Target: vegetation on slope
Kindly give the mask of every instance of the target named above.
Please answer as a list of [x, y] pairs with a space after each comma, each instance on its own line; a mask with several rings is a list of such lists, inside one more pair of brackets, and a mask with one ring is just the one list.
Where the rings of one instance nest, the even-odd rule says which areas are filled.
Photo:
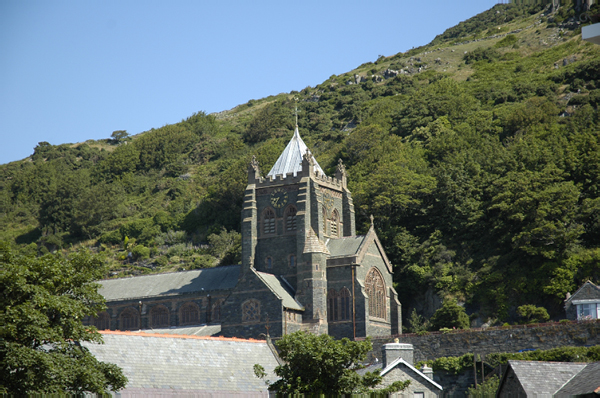
[[105, 256], [112, 276], [134, 273], [173, 271], [234, 263], [239, 260], [241, 206], [248, 162], [254, 154], [266, 174], [290, 138], [294, 121], [294, 98], [298, 99], [300, 133], [327, 173], [332, 174], [340, 157], [345, 163], [357, 213], [358, 231], [366, 231], [373, 213], [378, 233], [395, 268], [394, 279], [407, 315], [415, 308], [428, 319], [437, 308], [421, 306], [431, 295], [456, 299], [473, 317], [515, 320], [517, 307], [527, 304], [544, 306], [554, 319], [563, 315], [563, 297], [587, 279], [600, 283], [600, 114], [600, 47], [582, 42], [565, 6], [555, 16], [541, 16], [541, 8], [500, 4], [437, 37], [430, 45], [361, 65], [357, 69], [300, 91], [253, 101], [213, 116], [200, 112], [183, 121], [134, 136], [73, 145], [39, 144], [30, 158], [3, 166], [0, 193], [0, 238], [41, 253], [90, 246]]

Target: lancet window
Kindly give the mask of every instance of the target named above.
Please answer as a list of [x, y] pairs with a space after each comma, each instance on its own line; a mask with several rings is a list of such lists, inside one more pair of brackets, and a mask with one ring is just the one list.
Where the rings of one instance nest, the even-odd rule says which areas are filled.
[[330, 225], [330, 236], [333, 237], [338, 237], [339, 216], [338, 211], [334, 209], [332, 213], [331, 217], [329, 221]]
[[212, 307], [211, 322], [219, 322], [221, 318], [221, 302], [219, 299]]
[[286, 224], [286, 231], [290, 232], [293, 231], [297, 230], [296, 216], [297, 210], [295, 206], [289, 206], [286, 210], [285, 216]]
[[275, 213], [272, 208], [268, 208], [264, 211], [263, 216], [263, 233], [266, 235], [275, 234]]
[[369, 300], [369, 316], [378, 318], [386, 319], [386, 304], [385, 283], [381, 274], [377, 269], [373, 267], [369, 271], [365, 280], [365, 287]]
[[344, 287], [339, 292], [334, 289], [330, 289], [328, 293], [328, 321], [340, 321], [349, 320], [351, 316], [351, 310], [350, 301], [351, 295], [349, 290]]

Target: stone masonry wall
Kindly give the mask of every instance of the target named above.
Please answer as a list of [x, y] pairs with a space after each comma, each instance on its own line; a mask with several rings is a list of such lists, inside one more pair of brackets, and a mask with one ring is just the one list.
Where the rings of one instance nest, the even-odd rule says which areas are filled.
[[524, 325], [502, 328], [474, 329], [463, 330], [445, 334], [438, 332], [431, 332], [426, 335], [406, 334], [386, 338], [372, 337], [373, 349], [369, 354], [370, 360], [376, 357], [381, 359], [381, 348], [383, 344], [393, 342], [394, 338], [399, 338], [400, 343], [408, 343], [414, 346], [414, 362], [450, 356], [460, 356], [467, 353], [486, 354], [498, 352], [517, 352], [521, 350], [539, 349], [544, 350], [564, 346], [587, 346], [600, 345], [600, 320], [593, 321]]

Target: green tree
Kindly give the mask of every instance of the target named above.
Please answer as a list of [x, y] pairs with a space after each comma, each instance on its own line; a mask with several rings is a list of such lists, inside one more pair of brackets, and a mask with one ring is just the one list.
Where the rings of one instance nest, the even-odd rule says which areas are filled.
[[430, 321], [431, 326], [434, 330], [438, 330], [442, 328], [447, 328], [468, 329], [470, 326], [469, 318], [463, 307], [459, 306], [455, 300], [445, 300], [443, 306], [435, 312]]
[[[366, 392], [380, 383], [382, 379], [378, 373], [368, 372], [361, 376], [356, 371], [364, 367], [359, 363], [364, 360], [372, 347], [370, 339], [358, 342], [353, 342], [346, 338], [337, 341], [328, 335], [316, 335], [301, 331], [283, 336], [276, 344], [279, 350], [279, 355], [286, 363], [275, 368], [275, 374], [281, 378], [273, 383], [268, 382], [269, 390], [282, 394], [324, 394], [328, 395], [347, 394], [355, 392]], [[407, 387], [410, 382], [397, 382], [385, 392], [399, 391]], [[266, 376], [263, 366], [255, 364], [255, 373], [260, 379]]]
[[116, 130], [118, 131], [114, 131], [111, 135], [113, 142], [118, 143], [116, 144], [120, 143], [128, 137], [129, 137], [129, 135], [126, 130]]
[[98, 286], [93, 281], [102, 277], [104, 267], [99, 259], [85, 252], [79, 252], [67, 258], [51, 254], [38, 258], [13, 253], [6, 242], [0, 242], [0, 284], [2, 291], [0, 298], [0, 389], [12, 394], [21, 395], [32, 393], [105, 393], [109, 390], [116, 391], [124, 387], [127, 381], [120, 368], [113, 364], [103, 363], [95, 359], [88, 350], [80, 345], [81, 341], [102, 343], [101, 336], [94, 327], [84, 326], [81, 321], [85, 316], [93, 316], [104, 308], [104, 298], [97, 292]]
[[220, 265], [224, 265], [239, 264], [241, 261], [241, 234], [233, 230], [228, 232], [224, 227], [219, 234], [212, 234], [208, 236], [208, 240], [211, 247], [210, 250], [211, 255], [217, 258]]

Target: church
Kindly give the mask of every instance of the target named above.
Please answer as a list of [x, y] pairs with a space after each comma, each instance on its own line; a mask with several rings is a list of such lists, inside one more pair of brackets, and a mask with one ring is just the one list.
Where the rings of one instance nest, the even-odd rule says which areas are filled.
[[207, 269], [100, 281], [100, 293], [106, 297], [108, 309], [90, 321], [100, 329], [123, 330], [149, 329], [155, 333], [173, 333], [248, 338], [277, 337], [300, 330], [342, 338], [397, 335], [401, 333], [401, 306], [392, 283], [392, 267], [378, 238], [371, 219], [371, 226], [366, 235], [356, 235], [355, 212], [344, 166], [340, 160], [334, 176], [327, 176], [303, 141], [296, 126], [293, 136], [268, 174], [264, 177], [255, 158], [248, 166], [248, 183], [245, 190], [241, 219], [242, 249], [242, 264]]

